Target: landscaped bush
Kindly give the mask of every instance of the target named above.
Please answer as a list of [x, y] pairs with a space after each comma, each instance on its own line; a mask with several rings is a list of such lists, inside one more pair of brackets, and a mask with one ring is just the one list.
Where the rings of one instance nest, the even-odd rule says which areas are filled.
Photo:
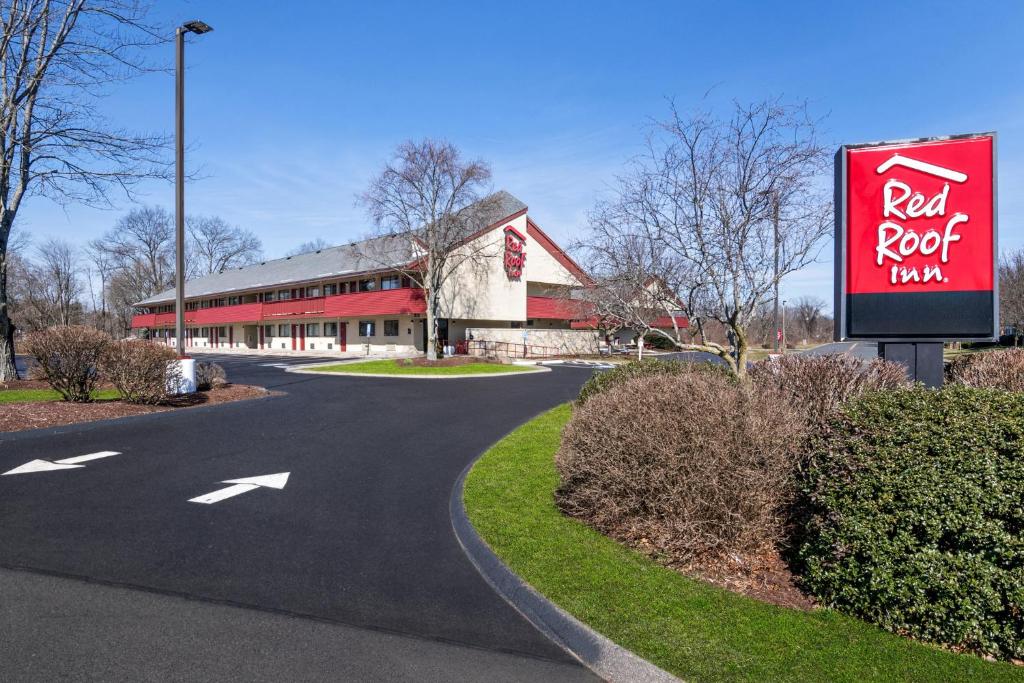
[[99, 360], [111, 341], [107, 335], [93, 328], [81, 326], [51, 328], [27, 334], [21, 348], [35, 361], [30, 370], [30, 377], [46, 381], [68, 402], [87, 402], [91, 400], [92, 393], [100, 379]]
[[195, 367], [197, 389], [203, 391], [209, 390], [215, 387], [220, 387], [227, 384], [227, 378], [223, 367], [218, 364], [210, 362], [196, 362]]
[[166, 346], [149, 341], [135, 340], [114, 342], [108, 345], [101, 357], [100, 366], [103, 377], [111, 383], [118, 390], [125, 401], [139, 404], [156, 404], [163, 400], [167, 393], [168, 384], [176, 385], [181, 369], [176, 365], [168, 365], [177, 358], [175, 352]]
[[691, 372], [716, 374], [721, 377], [732, 377], [726, 366], [708, 362], [689, 362], [674, 360], [647, 359], [642, 361], [634, 361], [620, 365], [610, 370], [597, 373], [584, 384], [576, 403], [581, 406], [594, 396], [622, 383], [638, 377], [647, 377], [665, 375], [674, 375]]
[[748, 374], [757, 387], [777, 392], [788, 400], [792, 406], [806, 415], [810, 432], [818, 431], [844, 403], [867, 392], [905, 387], [910, 384], [903, 366], [894, 362], [879, 360], [864, 361], [847, 354], [794, 355], [765, 360], [752, 365]]
[[1024, 658], [1024, 395], [994, 390], [948, 387], [940, 391], [919, 388], [870, 394], [845, 407], [816, 451], [804, 484], [808, 513], [798, 554], [807, 587], [825, 603], [894, 632], [1004, 658]]
[[698, 557], [752, 556], [763, 552], [781, 538], [785, 506], [791, 497], [791, 470], [802, 436], [802, 420], [786, 401], [738, 383], [724, 373], [702, 371], [642, 374], [642, 365], [633, 377], [621, 378], [612, 387], [603, 386], [575, 409], [555, 460], [562, 478], [555, 499], [565, 513], [582, 520], [603, 533], [673, 563], [686, 563]]
[[950, 383], [979, 388], [994, 388], [1017, 392], [1024, 392], [1024, 349], [1006, 349], [963, 355], [951, 361], [946, 371], [946, 380]]

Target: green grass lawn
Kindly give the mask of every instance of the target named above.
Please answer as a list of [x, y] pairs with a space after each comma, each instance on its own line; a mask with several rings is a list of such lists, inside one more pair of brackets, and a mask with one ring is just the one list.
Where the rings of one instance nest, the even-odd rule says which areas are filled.
[[536, 369], [531, 366], [525, 366], [484, 363], [471, 363], [463, 365], [449, 366], [421, 366], [405, 364], [398, 360], [386, 359], [371, 361], [321, 366], [307, 369], [319, 372], [329, 372], [371, 374], [381, 374], [405, 376], [452, 376], [474, 374], [496, 374], [528, 371]]
[[[13, 389], [11, 390], [0, 390], [0, 404], [20, 402], [46, 402], [63, 400], [57, 391], [49, 389]], [[93, 392], [93, 400], [117, 400], [120, 396], [116, 389], [104, 389]]]
[[572, 519], [561, 515], [552, 501], [558, 477], [553, 461], [562, 428], [571, 415], [565, 404], [523, 426], [491, 448], [474, 467], [466, 481], [465, 504], [470, 519], [486, 542], [515, 572], [544, 595], [607, 637], [680, 677], [690, 681], [732, 681], [1024, 681], [1024, 668], [956, 654], [895, 636], [873, 626], [830, 610], [805, 612], [772, 606], [694, 580], [661, 566]]

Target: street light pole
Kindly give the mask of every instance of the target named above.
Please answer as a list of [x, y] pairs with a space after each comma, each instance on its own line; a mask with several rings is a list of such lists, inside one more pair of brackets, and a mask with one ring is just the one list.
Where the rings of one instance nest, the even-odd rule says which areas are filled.
[[774, 291], [773, 316], [774, 348], [775, 352], [779, 351], [780, 332], [779, 321], [779, 247], [780, 235], [779, 237], [780, 203], [777, 191], [772, 191], [773, 227], [774, 269], [773, 267]]
[[782, 352], [784, 355], [786, 352], [786, 341], [785, 322], [786, 302], [784, 299], [782, 302], [782, 321], [781, 330]]
[[185, 356], [184, 340], [185, 333], [184, 312], [185, 259], [184, 218], [184, 56], [185, 34], [190, 32], [199, 35], [213, 30], [210, 26], [198, 20], [187, 22], [176, 29], [175, 137], [176, 155], [176, 170], [175, 179], [176, 191], [175, 214], [176, 243], [175, 293], [176, 348], [179, 359]]

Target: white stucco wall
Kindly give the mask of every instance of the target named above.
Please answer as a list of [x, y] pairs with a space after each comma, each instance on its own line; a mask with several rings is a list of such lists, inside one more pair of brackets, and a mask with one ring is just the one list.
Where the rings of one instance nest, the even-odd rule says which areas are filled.
[[[529, 350], [532, 355], [573, 355], [598, 354], [598, 332], [592, 330], [546, 329], [469, 328], [466, 333], [472, 334], [475, 341], [497, 342], [518, 345], [524, 344], [528, 347], [544, 347]], [[486, 353], [481, 351], [481, 356]]]

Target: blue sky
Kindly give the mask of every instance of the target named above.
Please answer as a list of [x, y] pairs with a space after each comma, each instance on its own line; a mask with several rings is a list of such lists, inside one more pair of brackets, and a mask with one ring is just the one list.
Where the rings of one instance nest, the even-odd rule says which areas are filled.
[[[219, 215], [258, 234], [271, 258], [314, 236], [338, 243], [363, 236], [368, 222], [354, 200], [397, 143], [409, 138], [444, 137], [493, 165], [495, 186], [511, 191], [530, 205], [531, 214], [556, 240], [569, 241], [584, 226], [587, 212], [642, 143], [645, 123], [666, 114], [668, 96], [683, 108], [707, 102], [714, 106], [778, 95], [809, 102], [813, 112], [825, 117], [826, 138], [835, 143], [998, 130], [1001, 243], [1006, 248], [1024, 247], [1024, 63], [1019, 52], [1024, 3], [880, 2], [835, 3], [693, 2], [365, 2], [160, 2], [154, 17], [169, 27], [191, 18], [202, 18], [216, 30], [188, 44], [187, 132], [190, 165], [204, 176], [187, 187], [187, 211]], [[114, 91], [103, 104], [113, 121], [138, 130], [171, 131], [173, 123], [173, 79], [161, 73], [136, 80]], [[58, 206], [34, 197], [15, 227], [39, 241], [55, 235], [81, 244], [108, 229], [131, 204], [124, 200], [112, 211]], [[814, 294], [830, 300], [832, 273], [828, 244], [821, 262], [790, 278], [783, 287], [786, 297]], [[174, 188], [163, 183], [145, 186], [139, 201], [172, 207]]]

